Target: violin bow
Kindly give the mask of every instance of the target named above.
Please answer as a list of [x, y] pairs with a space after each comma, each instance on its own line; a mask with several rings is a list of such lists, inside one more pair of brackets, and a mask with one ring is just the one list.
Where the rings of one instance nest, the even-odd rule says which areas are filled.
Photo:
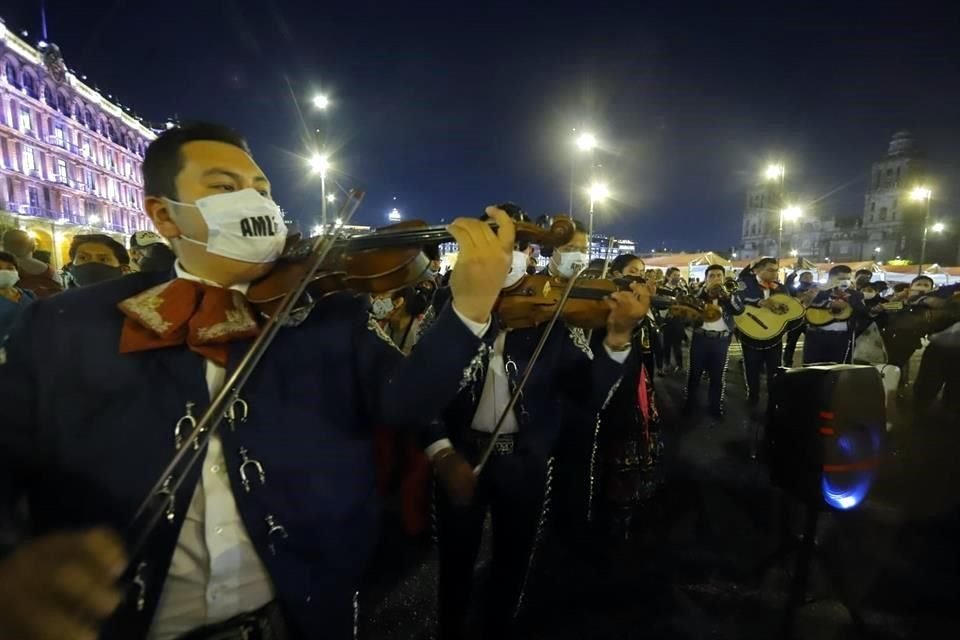
[[[311, 261], [301, 282], [285, 295], [277, 312], [269, 317], [266, 323], [235, 369], [212, 399], [207, 409], [161, 474], [151, 490], [140, 504], [134, 516], [128, 524], [125, 533], [132, 536], [138, 523], [145, 519], [145, 526], [130, 549], [129, 557], [133, 560], [139, 555], [164, 513], [167, 504], [161, 502], [152, 512], [148, 511], [151, 504], [168, 491], [174, 496], [205, 451], [205, 446], [234, 404], [255, 369], [275, 338], [281, 327], [285, 325], [315, 275], [336, 243], [338, 237], [336, 233], [329, 235], [318, 235], [314, 241]], [[339, 214], [346, 225], [357, 210], [365, 194], [358, 190], [351, 190]], [[187, 456], [188, 452], [192, 454], [176, 481], [164, 486]]]
[[570, 296], [576, 282], [587, 268], [583, 267], [568, 282], [563, 294], [553, 314], [541, 336], [519, 382], [515, 388], [505, 408], [499, 418], [495, 428], [479, 462], [473, 470], [475, 478], [481, 474], [493, 451], [498, 437], [504, 427], [506, 418], [516, 405], [531, 375], [537, 361]]

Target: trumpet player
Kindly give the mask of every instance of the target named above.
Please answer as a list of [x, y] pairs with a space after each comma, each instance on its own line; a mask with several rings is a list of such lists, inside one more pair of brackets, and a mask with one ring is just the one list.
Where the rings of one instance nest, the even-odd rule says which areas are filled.
[[706, 269], [704, 284], [697, 298], [703, 305], [703, 322], [694, 328], [690, 349], [690, 363], [686, 394], [685, 415], [691, 415], [696, 409], [696, 397], [701, 378], [705, 372], [710, 378], [708, 396], [710, 416], [718, 422], [723, 420], [723, 403], [728, 355], [733, 326], [732, 316], [736, 313], [730, 301], [730, 295], [725, 286], [725, 268], [720, 265], [711, 265]]

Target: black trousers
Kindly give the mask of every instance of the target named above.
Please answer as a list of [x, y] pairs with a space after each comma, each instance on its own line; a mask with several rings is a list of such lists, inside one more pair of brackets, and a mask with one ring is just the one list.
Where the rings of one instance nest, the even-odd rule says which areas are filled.
[[696, 396], [701, 379], [705, 372], [710, 378], [709, 395], [709, 405], [711, 414], [718, 417], [722, 414], [727, 357], [731, 338], [729, 334], [725, 336], [703, 334], [695, 331], [691, 342], [689, 374], [687, 386], [687, 407], [692, 408], [696, 403]]
[[748, 406], [753, 407], [757, 406], [759, 402], [760, 384], [761, 373], [765, 373], [767, 382], [767, 390], [771, 388], [774, 374], [781, 363], [783, 347], [782, 341], [779, 340], [771, 345], [759, 345], [743, 342], [743, 360]]
[[493, 549], [490, 578], [481, 616], [484, 638], [502, 638], [509, 632], [523, 596], [529, 571], [532, 567], [534, 547], [544, 513], [545, 482], [547, 463], [522, 454], [492, 456], [480, 477], [473, 503], [468, 506], [453, 505], [438, 487], [437, 503], [439, 558], [439, 611], [440, 639], [445, 640], [459, 639], [465, 637], [465, 625], [473, 591], [474, 569], [482, 537], [484, 521], [489, 510], [492, 519]]
[[786, 343], [783, 355], [783, 366], [792, 369], [797, 345], [800, 338], [804, 333], [805, 325], [801, 323], [796, 327], [787, 332]]
[[850, 331], [828, 331], [816, 329], [808, 329], [805, 335], [805, 342], [803, 352], [803, 364], [824, 363], [849, 363], [852, 355], [851, 341], [852, 337]]
[[670, 364], [671, 357], [673, 357], [676, 366], [682, 368], [683, 364], [682, 353], [682, 345], [685, 334], [684, 325], [680, 322], [670, 319], [668, 319], [664, 325], [663, 330], [663, 343], [664, 349], [663, 364], [666, 366]]

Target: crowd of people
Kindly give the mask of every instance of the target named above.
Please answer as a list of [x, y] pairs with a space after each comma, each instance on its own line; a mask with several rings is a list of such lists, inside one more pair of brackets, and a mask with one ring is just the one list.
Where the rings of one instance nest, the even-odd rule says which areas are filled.
[[[427, 510], [434, 509], [439, 553], [438, 604], [440, 638], [463, 638], [470, 607], [481, 606], [484, 637], [509, 638], [523, 609], [557, 484], [582, 462], [585, 517], [613, 541], [630, 541], [660, 483], [663, 420], [657, 378], [687, 374], [685, 413], [696, 415], [701, 378], [709, 376], [708, 411], [712, 420], [723, 420], [728, 353], [740, 316], [765, 309], [777, 314], [779, 294], [837, 315], [824, 325], [793, 323], [764, 342], [741, 334], [748, 404], [760, 405], [763, 377], [792, 362], [802, 332], [804, 363], [851, 363], [857, 338], [891, 312], [885, 286], [837, 265], [822, 288], [801, 272], [779, 284], [776, 260], [760, 259], [733, 279], [720, 264], [708, 267], [703, 283], [685, 282], [677, 268], [662, 274], [631, 254], [591, 265], [582, 224], [539, 271], [527, 243], [513, 233], [517, 207], [488, 207], [498, 231], [479, 219], [457, 219], [448, 228], [460, 248], [455, 269], [441, 275], [435, 248], [423, 277], [391, 291], [366, 296], [344, 291], [318, 298], [280, 330], [216, 431], [196, 434], [198, 420], [258, 334], [262, 318], [247, 298], [252, 284], [269, 275], [286, 248], [286, 230], [266, 177], [240, 136], [219, 125], [200, 124], [168, 129], [149, 146], [144, 161], [145, 208], [157, 231], [134, 233], [128, 249], [104, 234], [77, 235], [69, 248], [70, 265], [57, 275], [24, 231], [7, 230], [0, 255], [0, 332], [5, 338], [0, 379], [3, 528], [10, 550], [0, 562], [0, 636], [21, 639], [83, 637], [165, 640], [345, 638], [355, 633], [360, 588], [378, 537], [379, 494], [389, 494], [399, 467], [404, 529], [415, 536], [428, 528]], [[508, 328], [499, 319], [497, 301], [535, 272], [559, 286], [573, 278], [612, 279], [618, 288], [606, 298], [603, 329], [587, 330], [572, 323]], [[956, 291], [922, 278], [893, 296], [914, 307], [947, 300]], [[943, 331], [929, 342], [944, 344], [919, 371], [918, 387], [944, 381], [945, 352], [956, 353], [955, 335]], [[493, 537], [490, 579], [480, 601], [473, 572], [488, 515]], [[150, 488], [190, 437], [199, 446], [198, 464], [175, 469], [154, 494]], [[147, 536], [130, 525], [145, 497], [165, 514]]]

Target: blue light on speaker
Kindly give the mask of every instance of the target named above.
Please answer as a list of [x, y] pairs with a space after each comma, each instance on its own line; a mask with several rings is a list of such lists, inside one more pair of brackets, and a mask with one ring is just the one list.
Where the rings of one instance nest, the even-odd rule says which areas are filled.
[[857, 467], [858, 464], [874, 458], [879, 453], [879, 440], [874, 434], [861, 432], [860, 434], [844, 434], [836, 439], [833, 459], [836, 464], [853, 466], [850, 470], [834, 471], [825, 471], [822, 477], [821, 486], [822, 497], [828, 505], [839, 510], [848, 510], [856, 507], [864, 500], [872, 485], [877, 470], [873, 467]]

